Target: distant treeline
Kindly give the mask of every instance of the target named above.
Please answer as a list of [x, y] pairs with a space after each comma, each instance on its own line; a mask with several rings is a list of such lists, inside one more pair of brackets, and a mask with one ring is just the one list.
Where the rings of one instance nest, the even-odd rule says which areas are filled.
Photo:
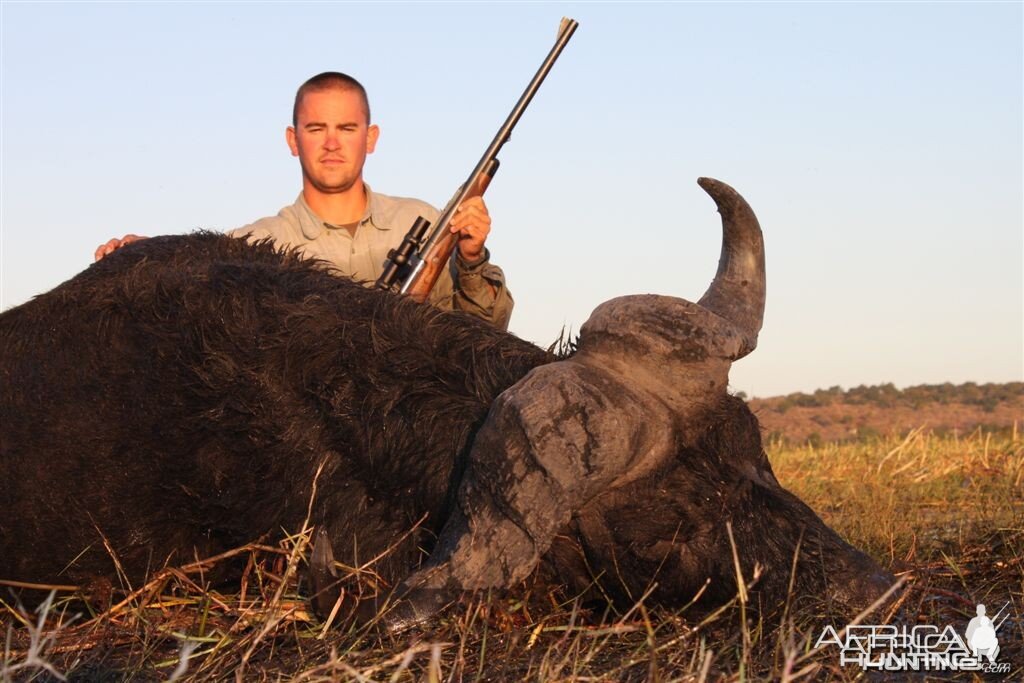
[[[810, 394], [799, 392], [764, 400], [774, 409], [783, 412], [793, 407], [820, 407], [839, 404], [854, 405], [875, 405], [886, 408], [901, 407], [919, 408], [929, 405], [961, 404], [978, 406], [989, 413], [1002, 403], [1015, 401], [1024, 396], [1024, 382], [978, 384], [973, 382], [956, 385], [950, 383], [914, 386], [899, 390], [892, 383], [870, 386], [863, 385], [846, 390], [838, 386], [818, 390]], [[747, 398], [741, 391], [740, 398]]]

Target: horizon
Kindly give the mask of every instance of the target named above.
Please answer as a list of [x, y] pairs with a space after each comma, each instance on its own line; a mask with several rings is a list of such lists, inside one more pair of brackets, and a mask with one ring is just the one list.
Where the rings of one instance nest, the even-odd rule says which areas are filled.
[[365, 167], [373, 189], [443, 205], [472, 168], [551, 45], [563, 14], [581, 24], [501, 154], [502, 168], [485, 197], [495, 223], [488, 245], [517, 302], [509, 330], [546, 348], [565, 326], [573, 337], [596, 304], [619, 295], [651, 292], [697, 300], [713, 278], [722, 231], [713, 203], [695, 184], [698, 175], [721, 178], [748, 199], [764, 230], [768, 282], [765, 320], [757, 350], [733, 366], [729, 390], [761, 398], [842, 386], [1009, 383], [1024, 377], [1024, 5], [1013, 2], [938, 3], [510, 4], [284, 4], [264, 3], [142, 4], [4, 2], [0, 7], [0, 312], [17, 305], [86, 269], [98, 244], [128, 232], [151, 235], [238, 228], [293, 202], [301, 186], [298, 166], [283, 144], [295, 88], [310, 75], [330, 69], [350, 73], [366, 85], [382, 139]]
[[958, 383], [945, 382], [917, 384], [905, 386], [898, 386], [890, 382], [878, 384], [863, 384], [845, 387], [840, 385], [835, 385], [828, 387], [821, 387], [808, 391], [797, 391], [768, 396], [756, 395], [746, 395], [742, 397], [748, 400], [753, 399], [764, 400], [776, 398], [781, 398], [798, 394], [812, 396], [818, 393], [828, 393], [838, 389], [843, 395], [862, 389], [879, 389], [891, 386], [900, 393], [923, 388], [932, 388], [949, 387], [953, 389], [961, 389], [971, 385], [980, 388], [992, 386], [1006, 386], [1018, 384], [1024, 384], [1023, 380], [1012, 380], [1005, 382], [992, 382], [980, 383], [969, 381]]

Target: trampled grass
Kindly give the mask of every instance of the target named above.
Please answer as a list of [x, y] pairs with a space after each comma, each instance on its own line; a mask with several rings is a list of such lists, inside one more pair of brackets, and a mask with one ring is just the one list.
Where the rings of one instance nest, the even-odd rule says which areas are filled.
[[[863, 680], [866, 676], [858, 666], [841, 667], [836, 646], [813, 648], [826, 623], [842, 626], [809, 609], [791, 609], [773, 623], [744, 618], [743, 595], [713, 615], [661, 610], [639, 602], [626, 613], [580, 602], [538, 583], [528, 583], [500, 596], [478, 596], [455, 607], [431, 630], [394, 638], [344, 627], [325, 630], [309, 614], [298, 580], [309, 536], [299, 533], [277, 548], [257, 544], [234, 551], [250, 559], [240, 591], [228, 595], [208, 586], [204, 576], [218, 559], [159, 572], [150, 583], [127, 595], [114, 593], [109, 610], [90, 614], [70, 593], [58, 591], [44, 611], [26, 614], [5, 598], [0, 610], [4, 644], [0, 656], [0, 680], [351, 681], [544, 681]], [[1012, 666], [1008, 674], [915, 674], [914, 680], [933, 678], [968, 680], [1021, 680], [1024, 669], [1024, 440], [1014, 432], [939, 437], [918, 429], [905, 436], [818, 447], [768, 446], [777, 477], [853, 544], [868, 552], [906, 582], [893, 599], [861, 623], [952, 626], [961, 634], [979, 602], [1010, 616], [999, 629], [1000, 660]]]

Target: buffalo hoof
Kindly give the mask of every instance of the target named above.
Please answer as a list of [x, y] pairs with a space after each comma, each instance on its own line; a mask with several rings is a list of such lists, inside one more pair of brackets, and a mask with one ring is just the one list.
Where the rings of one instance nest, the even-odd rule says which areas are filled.
[[325, 529], [320, 526], [315, 534], [310, 561], [309, 573], [313, 592], [311, 603], [314, 612], [321, 620], [325, 620], [332, 611], [337, 600], [341, 598], [340, 584], [330, 541]]

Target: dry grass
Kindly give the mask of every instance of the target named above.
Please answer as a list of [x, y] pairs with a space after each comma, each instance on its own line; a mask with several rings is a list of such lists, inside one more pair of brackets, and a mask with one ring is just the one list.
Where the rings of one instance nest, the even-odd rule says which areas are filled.
[[[859, 669], [840, 668], [835, 650], [812, 650], [826, 617], [808, 609], [787, 609], [777, 623], [749, 619], [743, 590], [729, 605], [711, 615], [649, 608], [641, 601], [625, 613], [586, 605], [538, 584], [526, 584], [504, 596], [479, 596], [454, 608], [432, 630], [397, 639], [345, 625], [327, 631], [310, 617], [299, 578], [310, 538], [307, 530], [274, 547], [255, 544], [232, 552], [249, 558], [240, 592], [226, 595], [206, 584], [205, 575], [223, 556], [177, 569], [167, 569], [102, 612], [81, 614], [83, 604], [61, 590], [37, 614], [25, 614], [12, 604], [0, 603], [0, 622], [5, 638], [0, 658], [0, 681], [44, 680], [433, 681], [521, 680], [550, 681], [856, 680], [864, 678]], [[901, 576], [907, 584], [896, 601], [864, 621], [953, 625], [961, 632], [978, 602], [999, 606], [1008, 600], [1011, 617], [1000, 630], [1001, 660], [1013, 665], [1007, 681], [1024, 676], [1024, 507], [1024, 438], [978, 432], [966, 438], [938, 437], [918, 429], [907, 436], [815, 448], [770, 447], [769, 452], [780, 480], [817, 510], [832, 527]]]

